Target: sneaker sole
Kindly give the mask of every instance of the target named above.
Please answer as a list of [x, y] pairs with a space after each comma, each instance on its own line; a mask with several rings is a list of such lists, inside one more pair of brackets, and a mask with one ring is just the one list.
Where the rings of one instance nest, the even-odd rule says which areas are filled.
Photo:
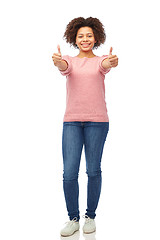
[[78, 229], [79, 230], [75, 230], [72, 234], [68, 235], [60, 234], [62, 237], [67, 237], [71, 236], [78, 231], [80, 230]]
[[88, 234], [92, 233], [96, 231], [96, 229], [92, 230], [94, 231], [88, 232], [83, 231], [84, 234]]

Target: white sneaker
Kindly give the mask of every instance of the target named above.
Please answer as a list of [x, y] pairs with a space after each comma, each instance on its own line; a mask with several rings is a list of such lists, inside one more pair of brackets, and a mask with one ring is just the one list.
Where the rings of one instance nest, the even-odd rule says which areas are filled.
[[86, 218], [85, 219], [85, 223], [83, 227], [83, 233], [86, 233], [87, 234], [95, 232], [96, 230], [95, 220], [93, 219], [92, 219], [86, 215], [82, 217]]
[[76, 222], [77, 220], [76, 216], [75, 218], [68, 222], [67, 221], [67, 225], [62, 229], [60, 233], [61, 235], [61, 236], [65, 237], [73, 235], [76, 231], [78, 231], [80, 227], [79, 222]]

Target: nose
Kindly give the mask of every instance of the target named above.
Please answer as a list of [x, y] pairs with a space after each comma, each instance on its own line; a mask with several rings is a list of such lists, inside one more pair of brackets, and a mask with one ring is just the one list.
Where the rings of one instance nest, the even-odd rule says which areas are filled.
[[86, 41], [87, 39], [87, 37], [85, 35], [83, 38], [83, 41]]

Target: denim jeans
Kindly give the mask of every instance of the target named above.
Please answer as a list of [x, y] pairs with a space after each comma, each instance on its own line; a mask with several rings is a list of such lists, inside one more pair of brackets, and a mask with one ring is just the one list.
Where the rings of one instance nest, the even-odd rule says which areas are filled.
[[87, 206], [86, 213], [90, 218], [94, 219], [96, 215], [95, 212], [97, 208], [100, 196], [102, 179], [101, 172], [101, 161], [103, 150], [104, 144], [106, 140], [107, 134], [109, 130], [109, 122], [81, 122], [76, 121], [72, 122], [63, 122], [62, 144], [63, 164], [63, 187], [66, 204], [68, 215], [71, 221], [75, 216], [79, 220], [80, 218], [79, 213], [79, 188], [78, 179], [80, 163], [82, 150], [84, 145], [85, 156], [86, 162], [86, 172], [88, 177], [87, 192]]

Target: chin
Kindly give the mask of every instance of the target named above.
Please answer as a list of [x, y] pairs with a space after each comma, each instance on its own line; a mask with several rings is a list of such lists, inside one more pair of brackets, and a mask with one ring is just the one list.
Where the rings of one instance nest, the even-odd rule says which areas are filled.
[[89, 52], [93, 49], [81, 49], [81, 51], [85, 52]]
[[92, 48], [82, 48], [79, 50], [86, 52], [92, 51]]

